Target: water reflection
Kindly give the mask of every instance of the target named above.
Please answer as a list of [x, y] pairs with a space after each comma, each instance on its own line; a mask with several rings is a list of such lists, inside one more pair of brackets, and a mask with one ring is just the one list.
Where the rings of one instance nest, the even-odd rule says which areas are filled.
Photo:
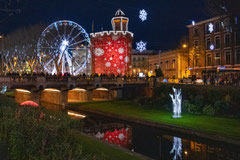
[[174, 154], [173, 160], [182, 159], [182, 142], [181, 138], [175, 137], [173, 137], [173, 147], [171, 151], [170, 150], [170, 154], [171, 154], [175, 153]]
[[[182, 159], [187, 160], [215, 160], [219, 159], [240, 160], [240, 149], [239, 147], [223, 144], [221, 144], [207, 140], [188, 136], [184, 135], [180, 135], [176, 133], [170, 133], [166, 131], [132, 123], [125, 122], [117, 120], [110, 118], [103, 117], [98, 115], [90, 115], [88, 114], [70, 111], [76, 114], [87, 116], [82, 120], [84, 124], [83, 129], [84, 132], [90, 135], [113, 144], [115, 144], [128, 149], [157, 160], [178, 160]], [[50, 104], [41, 104], [51, 110], [58, 111], [56, 112], [62, 111], [62, 107], [58, 105]]]
[[172, 135], [172, 133], [167, 133], [156, 129], [135, 124], [128, 123], [119, 121], [112, 119], [100, 117], [96, 115], [93, 116], [89, 115], [84, 120], [84, 132], [100, 139], [120, 146], [134, 151], [154, 159], [169, 159], [178, 160], [182, 159], [191, 160], [210, 160], [223, 159], [240, 160], [240, 149], [233, 146], [226, 146], [223, 144], [217, 144], [213, 142], [209, 142], [204, 140], [198, 139], [191, 140], [190, 137], [188, 138], [180, 136]]

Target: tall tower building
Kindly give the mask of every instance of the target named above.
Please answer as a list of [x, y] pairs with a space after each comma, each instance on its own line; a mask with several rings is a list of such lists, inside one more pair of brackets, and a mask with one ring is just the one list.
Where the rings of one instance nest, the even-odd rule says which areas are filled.
[[116, 16], [112, 18], [112, 27], [114, 31], [128, 31], [128, 24], [129, 20], [125, 15], [123, 11], [119, 9], [116, 13], [115, 15]]
[[129, 20], [121, 10], [119, 9], [116, 13], [111, 22], [112, 22], [113, 31], [104, 31], [90, 34], [91, 40], [92, 65], [92, 73], [95, 74], [95, 73], [100, 74], [106, 74], [125, 75], [129, 72], [129, 68], [131, 65], [131, 54], [133, 38], [133, 33], [129, 32], [128, 29], [128, 24]]

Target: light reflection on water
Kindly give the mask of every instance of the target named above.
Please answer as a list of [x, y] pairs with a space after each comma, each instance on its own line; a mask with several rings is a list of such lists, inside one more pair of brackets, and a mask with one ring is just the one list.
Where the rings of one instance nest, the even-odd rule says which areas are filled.
[[[157, 129], [123, 121], [121, 121], [96, 115], [88, 115], [83, 120], [84, 124], [83, 131], [88, 134], [95, 137], [100, 139], [120, 146], [136, 152], [149, 157], [153, 159], [160, 159], [167, 160], [171, 159], [176, 160], [182, 159], [191, 160], [217, 160], [219, 159], [240, 160], [240, 149], [239, 147], [223, 144], [218, 143], [203, 139], [194, 137], [194, 138], [184, 135], [180, 135], [176, 133], [171, 133]], [[61, 106], [49, 104], [41, 104], [47, 108], [58, 112], [62, 110]], [[86, 114], [79, 113], [82, 115], [86, 115]]]

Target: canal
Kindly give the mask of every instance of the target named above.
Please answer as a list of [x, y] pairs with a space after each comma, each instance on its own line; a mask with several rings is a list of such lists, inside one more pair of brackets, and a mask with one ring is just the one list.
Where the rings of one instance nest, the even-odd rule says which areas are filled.
[[[96, 114], [82, 113], [68, 110], [69, 113], [73, 113], [74, 116], [79, 115], [83, 122], [83, 132], [99, 139], [119, 146], [130, 150], [130, 151], [138, 153], [156, 160], [169, 160], [171, 159], [176, 160], [180, 159], [193, 160], [217, 160], [221, 159], [238, 160], [240, 159], [240, 150], [239, 146], [237, 146], [215, 142], [207, 139], [203, 139], [195, 136], [184, 135], [150, 127], [145, 126], [134, 123], [129, 122], [101, 116]], [[62, 108], [55, 105], [49, 105], [45, 104], [46, 108], [58, 111]]]

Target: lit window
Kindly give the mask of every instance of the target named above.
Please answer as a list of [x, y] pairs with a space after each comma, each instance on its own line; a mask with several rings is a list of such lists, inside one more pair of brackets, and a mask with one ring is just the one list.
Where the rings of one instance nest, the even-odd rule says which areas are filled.
[[221, 65], [221, 60], [220, 53], [216, 53], [215, 56], [215, 61], [216, 65]]
[[175, 68], [175, 65], [176, 61], [174, 59], [172, 62], [173, 68]]

